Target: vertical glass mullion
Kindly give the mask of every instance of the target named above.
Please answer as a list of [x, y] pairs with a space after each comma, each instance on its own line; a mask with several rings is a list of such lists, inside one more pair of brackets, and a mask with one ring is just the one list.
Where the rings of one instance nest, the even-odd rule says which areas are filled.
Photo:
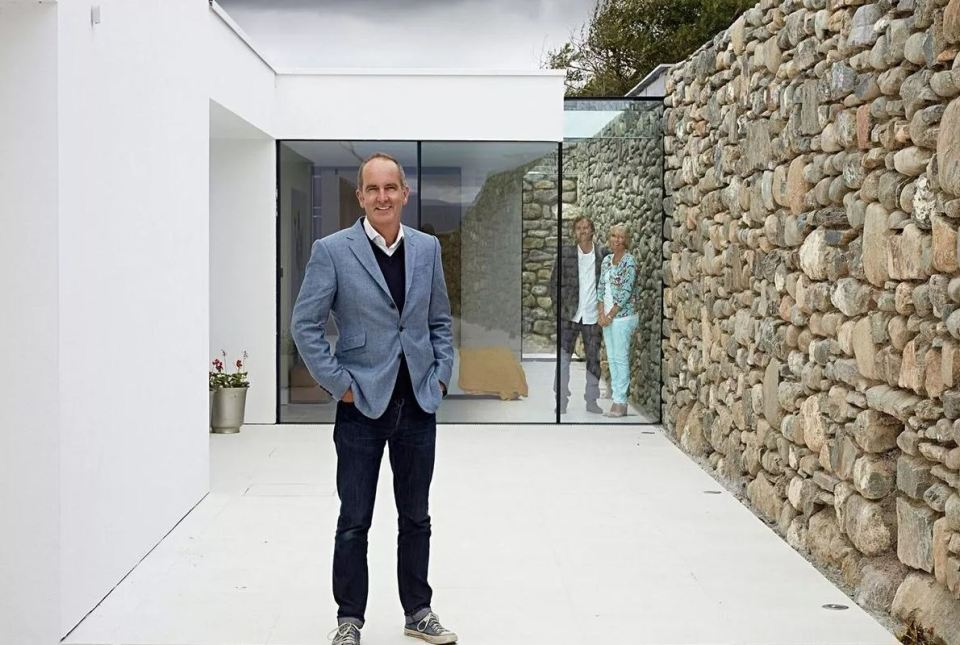
[[563, 275], [562, 256], [563, 234], [563, 143], [559, 142], [557, 148], [557, 201], [558, 205], [557, 226], [556, 262], [557, 270], [557, 282], [554, 296], [556, 349], [555, 350], [555, 382], [557, 386], [555, 390], [555, 421], [559, 426], [561, 413], [560, 406], [562, 384], [560, 382], [561, 360], [561, 299]]

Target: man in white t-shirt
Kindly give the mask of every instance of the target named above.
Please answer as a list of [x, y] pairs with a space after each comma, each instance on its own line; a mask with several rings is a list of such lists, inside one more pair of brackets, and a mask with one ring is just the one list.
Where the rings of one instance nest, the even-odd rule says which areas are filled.
[[560, 279], [560, 363], [559, 378], [555, 381], [554, 390], [558, 395], [558, 410], [560, 414], [566, 413], [569, 396], [570, 360], [578, 337], [582, 338], [586, 357], [586, 384], [584, 396], [587, 412], [601, 414], [602, 410], [597, 403], [599, 391], [601, 329], [598, 319], [597, 302], [597, 287], [602, 259], [607, 252], [594, 244], [594, 225], [587, 216], [579, 216], [572, 222], [572, 233], [576, 244], [562, 246], [560, 261], [555, 263], [551, 278], [552, 293], [556, 294], [557, 280]]

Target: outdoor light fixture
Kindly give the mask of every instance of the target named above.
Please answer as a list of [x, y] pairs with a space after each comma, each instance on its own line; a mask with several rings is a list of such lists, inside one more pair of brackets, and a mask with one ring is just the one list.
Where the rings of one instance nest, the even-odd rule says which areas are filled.
[[847, 605], [835, 603], [829, 603], [822, 605], [822, 608], [830, 610], [840, 611], [841, 610], [846, 610], [850, 608]]
[[93, 5], [91, 8], [91, 24], [94, 25], [100, 24], [101, 20], [101, 9], [100, 5]]

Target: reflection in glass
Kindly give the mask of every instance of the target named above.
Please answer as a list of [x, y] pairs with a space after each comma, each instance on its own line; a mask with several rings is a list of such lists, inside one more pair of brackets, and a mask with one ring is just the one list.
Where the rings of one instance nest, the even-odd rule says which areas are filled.
[[[556, 253], [559, 192], [556, 143], [421, 143], [397, 142], [287, 141], [279, 143], [280, 289], [280, 422], [333, 422], [336, 406], [310, 376], [289, 336], [289, 320], [314, 240], [352, 225], [362, 213], [355, 196], [357, 170], [362, 159], [379, 150], [396, 157], [403, 165], [411, 192], [402, 222], [439, 237], [453, 320], [456, 361], [448, 396], [438, 420], [449, 422], [553, 422], [556, 327], [550, 279]], [[335, 345], [338, 332], [332, 319], [327, 324], [327, 335]]]
[[555, 367], [556, 326], [549, 282], [556, 252], [558, 203], [556, 144], [472, 142], [424, 142], [421, 149], [421, 228], [439, 237], [453, 320], [455, 357], [453, 381], [437, 419], [446, 422], [553, 422], [555, 418], [552, 384]]
[[[559, 410], [563, 418], [570, 413], [570, 400], [572, 395], [578, 412], [597, 415], [602, 412], [598, 402], [600, 395], [601, 312], [597, 289], [603, 259], [608, 251], [595, 240], [595, 225], [588, 216], [579, 213], [569, 223], [569, 244], [565, 238], [560, 257], [554, 266], [551, 279], [552, 289], [560, 288], [560, 363], [555, 382]], [[575, 388], [571, 390], [571, 364], [575, 351], [585, 360], [584, 370], [576, 369]], [[564, 180], [572, 185], [564, 187], [575, 189], [575, 182]], [[583, 404], [579, 403], [581, 393]], [[565, 196], [572, 192], [565, 191]]]
[[[604, 325], [601, 369], [600, 405], [607, 414], [619, 412], [612, 397], [627, 395], [625, 416], [606, 417], [603, 421], [634, 423], [660, 420], [660, 372], [662, 304], [663, 153], [661, 127], [662, 103], [615, 99], [595, 100], [573, 100], [565, 102], [565, 138], [563, 152], [563, 247], [576, 245], [575, 233], [568, 225], [578, 217], [588, 216], [596, 228], [595, 242], [612, 251], [610, 233], [614, 225], [623, 225], [631, 244], [628, 263], [635, 268], [632, 287], [610, 283], [630, 281], [623, 258], [606, 257], [609, 277], [597, 292], [600, 300], [620, 294], [621, 302], [612, 325]], [[571, 364], [571, 382], [580, 377], [586, 387], [586, 351], [581, 342], [576, 343]], [[573, 407], [574, 386], [568, 413], [560, 419], [596, 422], [597, 418]], [[568, 280], [578, 273], [566, 266], [561, 278]], [[627, 307], [635, 311], [636, 318], [628, 320]], [[570, 293], [570, 288], [561, 287], [561, 295]], [[626, 369], [618, 362], [626, 356]], [[563, 264], [573, 261], [564, 254]], [[609, 302], [605, 310], [610, 311], [614, 302]]]

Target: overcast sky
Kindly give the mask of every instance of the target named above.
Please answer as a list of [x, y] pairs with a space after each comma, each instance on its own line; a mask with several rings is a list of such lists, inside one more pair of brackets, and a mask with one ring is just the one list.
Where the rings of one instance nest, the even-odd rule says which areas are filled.
[[269, 61], [278, 67], [457, 68], [510, 70], [537, 69], [546, 52], [564, 42], [589, 19], [595, 0], [218, 0]]

